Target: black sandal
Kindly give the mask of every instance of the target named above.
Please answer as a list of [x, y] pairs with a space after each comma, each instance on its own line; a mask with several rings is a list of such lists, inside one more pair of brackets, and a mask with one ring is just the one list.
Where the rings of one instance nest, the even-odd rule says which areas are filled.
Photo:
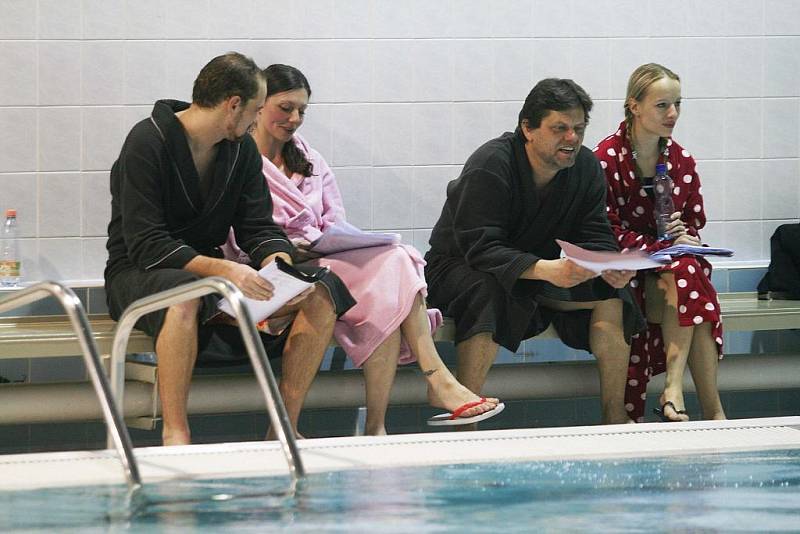
[[662, 422], [682, 422], [684, 421], [671, 419], [665, 415], [664, 411], [667, 406], [671, 407], [677, 415], [683, 415], [687, 414], [687, 410], [678, 410], [672, 401], [667, 401], [661, 405], [661, 408], [654, 408], [653, 413], [659, 416]]

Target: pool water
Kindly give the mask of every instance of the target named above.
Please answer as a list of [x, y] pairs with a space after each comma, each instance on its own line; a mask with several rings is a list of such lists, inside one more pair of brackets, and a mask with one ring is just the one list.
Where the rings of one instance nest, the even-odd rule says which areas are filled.
[[590, 530], [605, 531], [797, 531], [800, 527], [800, 449], [716, 455], [608, 460], [478, 464], [335, 472], [312, 475], [292, 489], [286, 477], [256, 478], [146, 484], [140, 498], [129, 504], [123, 487], [91, 487], [11, 492], [0, 492], [0, 531], [20, 529], [46, 529], [58, 532], [167, 532], [189, 530], [197, 532], [262, 532], [285, 529], [294, 532], [509, 532]]

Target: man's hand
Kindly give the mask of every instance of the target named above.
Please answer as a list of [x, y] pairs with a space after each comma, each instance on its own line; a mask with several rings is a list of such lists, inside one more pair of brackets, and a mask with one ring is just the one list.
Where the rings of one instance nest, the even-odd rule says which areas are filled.
[[295, 247], [295, 251], [294, 255], [299, 262], [303, 262], [315, 259], [322, 256], [318, 253], [311, 250], [311, 243], [304, 239], [299, 238], [291, 240]]
[[246, 297], [258, 300], [267, 300], [271, 299], [274, 293], [274, 286], [268, 281], [262, 278], [255, 269], [247, 265], [230, 262], [230, 264], [224, 276], [240, 289], [244, 295]]
[[601, 273], [602, 278], [612, 287], [619, 289], [625, 286], [635, 275], [637, 271], [629, 270], [606, 270]]
[[558, 287], [567, 288], [573, 287], [593, 278], [598, 275], [592, 271], [584, 268], [566, 258], [562, 258], [555, 260], [540, 260], [536, 262], [531, 278], [547, 281]]

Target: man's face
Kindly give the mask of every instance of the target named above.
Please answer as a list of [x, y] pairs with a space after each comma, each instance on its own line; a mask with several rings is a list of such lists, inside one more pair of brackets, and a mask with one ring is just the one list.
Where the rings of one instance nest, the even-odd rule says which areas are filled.
[[535, 172], [550, 175], [554, 174], [560, 170], [574, 165], [585, 134], [586, 125], [585, 114], [581, 107], [562, 111], [551, 111], [542, 119], [539, 128], [529, 128], [525, 122], [522, 126], [522, 130], [527, 140], [526, 147], [528, 158]]
[[258, 92], [255, 97], [242, 104], [241, 100], [231, 112], [231, 116], [228, 122], [226, 138], [230, 141], [235, 141], [240, 142], [253, 126], [255, 122], [257, 115], [264, 105], [266, 97], [266, 83], [262, 82]]

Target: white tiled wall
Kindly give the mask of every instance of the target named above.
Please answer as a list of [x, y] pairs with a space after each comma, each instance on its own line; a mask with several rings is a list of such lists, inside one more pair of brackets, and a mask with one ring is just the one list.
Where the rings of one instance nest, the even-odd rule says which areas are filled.
[[712, 243], [732, 247], [741, 260], [766, 259], [770, 234], [780, 222], [796, 221], [800, 213], [800, 2], [793, 0], [505, 0], [296, 0], [0, 0], [0, 208], [17, 207], [19, 214], [27, 278], [101, 278], [105, 258], [104, 237], [109, 210], [108, 171], [130, 126], [147, 115], [153, 100], [162, 97], [188, 99], [194, 77], [207, 59], [229, 50], [243, 51], [263, 66], [276, 62], [291, 63], [305, 71], [315, 91], [303, 133], [336, 169], [352, 221], [368, 229], [394, 229], [423, 250], [441, 208], [446, 182], [456, 177], [465, 158], [484, 141], [514, 127], [519, 106], [534, 82], [546, 76], [572, 77], [587, 89], [597, 102], [585, 144], [592, 145], [615, 128], [622, 115], [621, 101], [629, 72], [644, 61], [660, 61], [683, 75], [684, 113], [674, 136], [698, 157], [711, 222], [704, 236]]

